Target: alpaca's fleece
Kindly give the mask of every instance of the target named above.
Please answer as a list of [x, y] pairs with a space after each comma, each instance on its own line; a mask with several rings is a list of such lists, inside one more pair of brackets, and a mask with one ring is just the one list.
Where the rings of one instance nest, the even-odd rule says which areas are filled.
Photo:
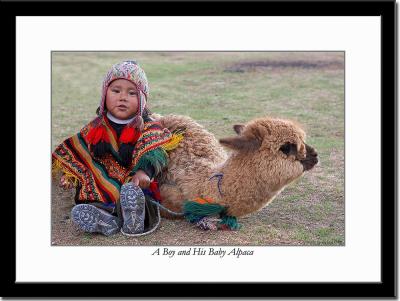
[[212, 175], [214, 169], [225, 161], [227, 156], [224, 150], [214, 136], [203, 127], [188, 117], [172, 115], [159, 118], [162, 125], [172, 131], [177, 129], [184, 130], [184, 138], [180, 143], [178, 148], [169, 153], [168, 165], [167, 170], [162, 173], [159, 181], [160, 185], [160, 191], [163, 201], [163, 205], [172, 210], [181, 213], [183, 201], [195, 198], [203, 195], [207, 195], [207, 191], [203, 191], [205, 184], [205, 178]]
[[[304, 171], [310, 169], [317, 163], [316, 152], [310, 147], [305, 144], [305, 133], [300, 126], [291, 121], [279, 119], [267, 118], [256, 119], [244, 125], [235, 125], [234, 129], [237, 135], [229, 138], [221, 139], [220, 143], [232, 151], [229, 157], [212, 134], [188, 117], [170, 115], [158, 118], [162, 125], [170, 130], [181, 129], [185, 130], [184, 138], [176, 149], [170, 152], [168, 166], [159, 180], [163, 205], [174, 211], [181, 212], [183, 201], [192, 200], [198, 197], [208, 197], [228, 208], [228, 214], [239, 217], [259, 210], [269, 203], [286, 185], [302, 175]], [[221, 192], [218, 188], [218, 178], [209, 179], [216, 173], [222, 173], [223, 177], [220, 183]]]

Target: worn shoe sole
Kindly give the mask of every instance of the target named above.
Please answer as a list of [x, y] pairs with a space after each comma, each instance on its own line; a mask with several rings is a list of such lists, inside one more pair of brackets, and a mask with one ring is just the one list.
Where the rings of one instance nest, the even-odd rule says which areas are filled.
[[144, 233], [145, 206], [145, 197], [142, 190], [137, 186], [132, 183], [127, 183], [122, 186], [120, 193], [120, 201], [121, 209], [123, 220], [123, 225], [120, 231], [125, 235]]
[[103, 210], [96, 207], [92, 205], [86, 204], [80, 204], [73, 207], [71, 214], [73, 222], [78, 225], [78, 227], [87, 232], [95, 233], [96, 232], [101, 233], [107, 236], [115, 234], [120, 231], [120, 220], [116, 217]]

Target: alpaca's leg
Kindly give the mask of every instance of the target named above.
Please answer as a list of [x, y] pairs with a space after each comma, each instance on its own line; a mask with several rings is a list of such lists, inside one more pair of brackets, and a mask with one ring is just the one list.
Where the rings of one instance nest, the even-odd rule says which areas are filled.
[[[160, 192], [162, 201], [161, 204], [165, 207], [174, 212], [181, 213], [183, 210], [182, 206], [185, 198], [178, 186], [169, 184], [164, 184], [160, 186]], [[161, 216], [166, 218], [173, 219], [178, 217], [171, 214], [170, 214], [164, 210], [160, 209]], [[182, 218], [181, 216], [177, 218]]]

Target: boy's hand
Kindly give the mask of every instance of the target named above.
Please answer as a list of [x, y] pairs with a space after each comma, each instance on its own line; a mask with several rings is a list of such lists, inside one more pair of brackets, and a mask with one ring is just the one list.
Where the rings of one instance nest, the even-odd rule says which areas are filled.
[[61, 176], [60, 183], [60, 187], [61, 187], [65, 190], [73, 188], [73, 183], [67, 179], [65, 174]]
[[133, 177], [132, 176], [131, 182], [143, 189], [144, 188], [148, 188], [150, 184], [150, 179], [148, 175], [143, 171], [142, 170], [138, 170]]

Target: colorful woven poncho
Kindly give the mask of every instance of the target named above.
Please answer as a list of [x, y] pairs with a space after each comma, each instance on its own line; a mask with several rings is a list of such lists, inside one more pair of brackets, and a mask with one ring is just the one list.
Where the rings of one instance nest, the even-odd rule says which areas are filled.
[[125, 166], [121, 163], [121, 159], [118, 152], [119, 146], [117, 135], [106, 117], [103, 118], [102, 122], [106, 130], [110, 144], [110, 151], [105, 155], [98, 158], [94, 156], [88, 135], [91, 129], [96, 125], [94, 121], [83, 127], [79, 133], [67, 139], [56, 148], [52, 155], [53, 169], [54, 172], [61, 170], [71, 180], [72, 180], [77, 188], [76, 202], [101, 202], [107, 205], [113, 206], [119, 198], [120, 187], [125, 183], [129, 181], [135, 172], [150, 161], [157, 173], [167, 164], [167, 155], [166, 150], [170, 149], [172, 144], [176, 143], [167, 129], [163, 129], [158, 122], [150, 121], [144, 123], [144, 128], [135, 144], [132, 154], [131, 164]]

